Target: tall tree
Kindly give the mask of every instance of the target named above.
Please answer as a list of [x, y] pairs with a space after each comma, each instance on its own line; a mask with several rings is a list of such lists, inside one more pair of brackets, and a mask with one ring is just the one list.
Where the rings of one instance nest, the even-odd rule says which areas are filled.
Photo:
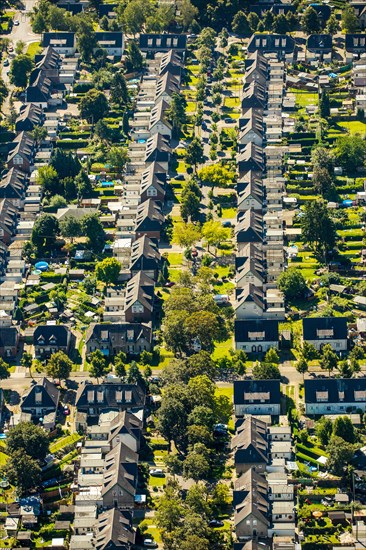
[[0, 359], [0, 380], [2, 380], [6, 379], [10, 377], [9, 364], [5, 362], [1, 357]]
[[68, 379], [72, 371], [73, 365], [72, 361], [69, 358], [64, 352], [60, 351], [52, 354], [47, 364], [46, 370], [48, 376], [62, 380]]
[[304, 277], [300, 269], [294, 268], [290, 268], [283, 272], [282, 272], [278, 278], [278, 286], [280, 290], [284, 293], [286, 299], [290, 300], [298, 298], [303, 297], [307, 287]]
[[82, 231], [81, 224], [80, 220], [72, 216], [68, 216], [60, 222], [60, 232], [62, 236], [66, 238], [70, 238], [72, 243], [74, 238], [80, 237], [82, 235]]
[[327, 451], [329, 456], [327, 462], [327, 469], [335, 475], [340, 476], [344, 474], [344, 469], [351, 461], [354, 455], [355, 449], [354, 445], [353, 445], [348, 442], [344, 441], [341, 437], [333, 436], [330, 441], [327, 447]]
[[101, 91], [95, 89], [91, 89], [82, 97], [79, 103], [79, 108], [81, 117], [88, 120], [91, 120], [94, 125], [98, 120], [105, 117], [109, 110], [108, 101], [104, 93]]
[[17, 425], [9, 429], [6, 442], [8, 454], [12, 455], [18, 450], [29, 455], [30, 457], [41, 460], [45, 458], [49, 451], [49, 439], [47, 434], [41, 426], [36, 425], [31, 422], [19, 422]]
[[90, 354], [89, 358], [89, 373], [91, 377], [98, 379], [106, 375], [109, 369], [104, 356], [99, 349]]
[[343, 9], [342, 16], [342, 29], [347, 33], [355, 33], [360, 27], [358, 19], [355, 13], [355, 11], [353, 7], [349, 5], [345, 5], [347, 6]]
[[362, 137], [355, 135], [357, 136], [346, 136], [338, 139], [336, 143], [336, 150], [335, 154], [338, 161], [343, 168], [349, 173], [355, 173], [357, 167], [361, 167], [364, 166], [366, 158], [366, 141]]
[[129, 100], [129, 94], [127, 86], [126, 81], [122, 73], [119, 71], [114, 74], [111, 84], [110, 91], [110, 98], [113, 103], [121, 107], [122, 106], [128, 104]]
[[[89, 62], [92, 56], [93, 52], [97, 45], [95, 33], [92, 18], [83, 16], [83, 18], [79, 20], [78, 28], [76, 33], [77, 43], [78, 50], [84, 62]], [[98, 118], [104, 118], [102, 116]]]
[[102, 249], [104, 245], [105, 239], [105, 235], [103, 227], [97, 214], [86, 214], [81, 220], [81, 225], [83, 233], [88, 239], [89, 243], [93, 250], [98, 251]]
[[27, 455], [23, 449], [17, 449], [12, 453], [5, 466], [5, 473], [10, 484], [16, 487], [20, 496], [23, 496], [29, 493], [29, 491], [38, 487], [41, 481], [41, 468], [37, 460]]
[[329, 252], [336, 246], [337, 237], [335, 225], [330, 216], [326, 204], [321, 201], [312, 201], [306, 206], [304, 215], [301, 221], [302, 229], [302, 238], [310, 247], [318, 258], [326, 263]]
[[108, 156], [109, 161], [118, 173], [122, 173], [126, 164], [129, 160], [128, 155], [128, 149], [125, 147], [117, 147], [115, 146], [110, 148]]
[[199, 138], [195, 137], [188, 146], [186, 152], [186, 162], [191, 165], [193, 165], [196, 172], [197, 165], [203, 162], [204, 158], [203, 152], [204, 152], [203, 146]]
[[319, 108], [321, 118], [327, 119], [330, 115], [330, 106], [329, 95], [326, 90], [323, 90], [320, 95]]
[[127, 70], [140, 72], [144, 66], [144, 60], [140, 50], [138, 46], [135, 41], [130, 41], [127, 48], [127, 58], [126, 60]]
[[248, 20], [247, 15], [242, 11], [238, 11], [240, 12], [237, 12], [233, 19], [232, 26], [233, 32], [240, 36], [247, 36], [251, 33], [251, 29]]
[[181, 127], [186, 121], [186, 109], [187, 103], [185, 98], [183, 94], [174, 93], [168, 110], [167, 110], [166, 114], [169, 120], [173, 126], [173, 132], [176, 137], [179, 137]]
[[96, 278], [101, 281], [107, 284], [113, 284], [117, 283], [118, 279], [121, 269], [121, 265], [119, 261], [115, 258], [106, 258], [96, 264], [95, 271]]
[[28, 79], [33, 67], [33, 63], [30, 57], [24, 54], [20, 54], [12, 60], [10, 67], [10, 71], [9, 75], [10, 81], [14, 86], [25, 89], [28, 83]]
[[332, 371], [337, 368], [338, 358], [336, 354], [333, 350], [330, 344], [327, 344], [322, 347], [320, 363], [321, 368], [328, 371], [329, 377], [330, 377], [331, 370]]
[[32, 244], [38, 248], [45, 248], [49, 250], [55, 245], [57, 236], [59, 232], [59, 225], [58, 221], [56, 217], [50, 214], [45, 213], [38, 217], [35, 222], [32, 231], [31, 240]]
[[303, 30], [308, 34], [317, 33], [321, 28], [320, 23], [316, 10], [311, 6], [306, 8], [306, 9], [302, 18], [301, 23]]

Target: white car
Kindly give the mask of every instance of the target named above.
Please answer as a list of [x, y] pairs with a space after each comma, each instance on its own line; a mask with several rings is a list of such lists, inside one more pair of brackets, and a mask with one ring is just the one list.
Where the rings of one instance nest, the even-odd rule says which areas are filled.
[[164, 477], [165, 477], [165, 474], [163, 470], [158, 468], [153, 468], [155, 469], [150, 469], [149, 473], [150, 473], [151, 476]]
[[13, 22], [14, 26], [19, 26], [19, 20], [16, 20]]
[[149, 538], [147, 539], [145, 539], [143, 544], [144, 544], [145, 547], [153, 548], [157, 548], [158, 546], [158, 545], [153, 539]]

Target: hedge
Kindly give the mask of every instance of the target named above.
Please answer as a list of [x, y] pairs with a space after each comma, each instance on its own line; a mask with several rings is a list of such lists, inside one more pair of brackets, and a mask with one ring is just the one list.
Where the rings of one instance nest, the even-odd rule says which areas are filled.
[[314, 455], [315, 457], [326, 456], [326, 452], [319, 449], [315, 447], [310, 447], [310, 448], [305, 445], [301, 444], [302, 443], [297, 443], [296, 445], [296, 449], [298, 449], [306, 454]]
[[74, 140], [84, 139], [88, 139], [90, 136], [90, 132], [74, 132], [71, 131], [67, 132], [61, 132], [60, 131], [59, 136], [61, 139], [70, 138]]
[[61, 283], [64, 276], [63, 274], [54, 273], [50, 272], [45, 272], [40, 275], [42, 281], [58, 283]]
[[296, 459], [303, 462], [309, 462], [312, 464], [316, 465], [317, 467], [321, 467], [322, 465], [313, 458], [307, 455], [297, 452], [296, 455]]
[[80, 139], [81, 140], [75, 139], [77, 140], [57, 141], [57, 147], [61, 149], [73, 149], [84, 148], [88, 146], [89, 144], [88, 140], [84, 140]]

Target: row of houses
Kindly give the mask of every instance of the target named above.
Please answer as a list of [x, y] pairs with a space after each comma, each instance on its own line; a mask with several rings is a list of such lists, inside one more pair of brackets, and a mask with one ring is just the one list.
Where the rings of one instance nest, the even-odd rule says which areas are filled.
[[[304, 379], [304, 391], [305, 413], [312, 416], [323, 415], [338, 415], [364, 412], [366, 408], [366, 378], [353, 378], [349, 379], [320, 377], [314, 378], [309, 378]], [[279, 380], [243, 380], [234, 382], [234, 411], [237, 418], [244, 418], [248, 415], [255, 415], [260, 417], [270, 424], [272, 420], [278, 420], [281, 413], [281, 393]]]
[[238, 210], [235, 232], [238, 251], [236, 261], [236, 348], [254, 351], [265, 351], [262, 344], [258, 342], [261, 347], [257, 347], [258, 331], [246, 331], [239, 335], [242, 321], [262, 320], [282, 320], [285, 312], [283, 296], [276, 287], [277, 278], [284, 268], [284, 238], [282, 214], [282, 198], [284, 187], [281, 162], [283, 151], [279, 144], [282, 137], [282, 118], [281, 113], [284, 90], [285, 68], [284, 63], [275, 57], [268, 59], [257, 50], [253, 53], [249, 54], [245, 62], [245, 74], [241, 100], [242, 112], [239, 122], [238, 151], [237, 162], [239, 175], [237, 184]]
[[[133, 527], [134, 510], [145, 504], [147, 495], [138, 493], [139, 478], [138, 471], [138, 462], [141, 443], [146, 399], [145, 389], [138, 385], [124, 383], [117, 379], [107, 380], [102, 383], [95, 384], [85, 381], [79, 386], [75, 401], [76, 413], [75, 422], [77, 430], [85, 434], [83, 445], [79, 445], [79, 458], [75, 463], [71, 488], [73, 496], [73, 504], [60, 512], [55, 529], [71, 530], [70, 548], [74, 550], [106, 549], [115, 548], [131, 549], [135, 543], [136, 533]], [[46, 430], [54, 429], [60, 406], [60, 392], [56, 385], [44, 378], [37, 382], [34, 381], [29, 390], [22, 396], [19, 414], [13, 416], [12, 423], [16, 424], [19, 420], [41, 422]], [[8, 518], [6, 528], [9, 535], [15, 536], [19, 541], [23, 540], [19, 527], [32, 528], [37, 524], [41, 506], [41, 499], [36, 494], [28, 501], [15, 507], [8, 506]], [[64, 548], [65, 540], [55, 539], [55, 546]]]
[[234, 483], [233, 500], [235, 533], [239, 543], [245, 548], [246, 541], [253, 540], [268, 548], [273, 546], [278, 548], [284, 543], [288, 549], [296, 549], [294, 541], [295, 531], [295, 518], [294, 487], [289, 482], [289, 475], [293, 454], [293, 447], [290, 426], [269, 426], [262, 420], [254, 416], [249, 415], [244, 418], [238, 419], [236, 423], [236, 433], [231, 442], [231, 447], [234, 453], [235, 466], [238, 477]]

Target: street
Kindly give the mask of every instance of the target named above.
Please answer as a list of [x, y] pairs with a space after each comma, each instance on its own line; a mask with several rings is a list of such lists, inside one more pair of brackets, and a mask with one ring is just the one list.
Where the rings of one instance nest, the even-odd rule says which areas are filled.
[[[30, 20], [30, 14], [36, 4], [36, 0], [24, 0], [25, 9], [21, 11], [17, 11], [14, 17], [14, 21], [19, 21], [19, 25], [14, 25], [10, 34], [6, 36], [10, 41], [13, 48], [15, 49], [17, 42], [22, 41], [27, 45], [24, 50], [25, 54], [29, 44], [40, 40], [40, 35], [34, 34], [31, 27]], [[1, 75], [6, 85], [9, 89], [9, 94], [3, 105], [2, 111], [5, 116], [10, 113], [9, 105], [9, 101], [12, 91], [12, 86], [10, 85], [8, 73], [9, 73], [9, 66], [5, 67], [2, 64], [1, 69]], [[15, 55], [14, 52], [8, 55], [10, 62]]]

